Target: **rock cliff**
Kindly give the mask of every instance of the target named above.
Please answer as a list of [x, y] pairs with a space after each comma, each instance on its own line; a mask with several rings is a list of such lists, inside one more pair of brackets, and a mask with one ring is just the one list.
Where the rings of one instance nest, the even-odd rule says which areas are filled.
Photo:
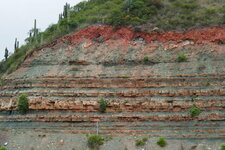
[[[23, 128], [29, 128], [46, 129], [50, 131], [60, 131], [78, 133], [95, 132], [95, 122], [99, 121], [101, 126], [100, 133], [110, 134], [114, 135], [136, 133], [175, 138], [225, 138], [225, 33], [225, 28], [219, 27], [215, 27], [198, 30], [191, 30], [186, 33], [173, 32], [143, 31], [134, 31], [128, 28], [123, 28], [115, 29], [109, 26], [99, 26], [91, 26], [75, 33], [52, 42], [45, 46], [29, 53], [18, 69], [7, 77], [0, 89], [0, 107], [1, 111], [0, 120], [1, 124], [13, 122], [12, 129], [17, 123], [26, 122], [34, 122], [28, 126], [23, 126]], [[9, 114], [10, 110], [16, 110], [18, 99], [18, 94], [27, 93], [29, 100], [29, 106], [30, 112], [26, 115], [20, 115], [15, 111]], [[105, 113], [98, 112], [100, 98], [108, 102], [108, 106]], [[195, 106], [200, 108], [202, 112], [199, 116], [193, 117], [189, 114], [189, 109]], [[67, 128], [62, 127], [62, 123], [69, 123]], [[37, 128], [35, 122], [41, 122], [41, 125]]]

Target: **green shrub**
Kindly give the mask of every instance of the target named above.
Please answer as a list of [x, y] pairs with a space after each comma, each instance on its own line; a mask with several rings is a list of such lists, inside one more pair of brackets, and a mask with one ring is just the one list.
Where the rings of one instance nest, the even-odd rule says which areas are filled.
[[143, 142], [147, 142], [148, 141], [148, 137], [143, 137], [142, 140]]
[[193, 106], [195, 107], [193, 107], [189, 110], [189, 114], [190, 113], [192, 117], [197, 116], [201, 113], [201, 110], [197, 107]]
[[187, 59], [187, 57], [182, 53], [178, 55], [177, 61], [180, 62], [185, 62]]
[[192, 95], [191, 98], [192, 102], [193, 101], [199, 96], [197, 95]]
[[123, 78], [129, 78], [129, 76], [125, 75], [123, 75], [119, 77]]
[[136, 140], [136, 146], [144, 146], [148, 140], [148, 137], [144, 137], [141, 139]]
[[102, 113], [104, 113], [106, 110], [108, 104], [107, 103], [105, 100], [101, 99], [99, 102], [100, 106], [99, 104], [99, 111]]
[[0, 150], [8, 150], [4, 147], [0, 147]]
[[144, 56], [144, 62], [148, 62], [149, 59], [148, 56]]
[[28, 99], [26, 94], [21, 94], [19, 97], [18, 105], [18, 109], [22, 114], [26, 114], [29, 108], [29, 106]]
[[161, 147], [165, 147], [167, 144], [166, 140], [163, 138], [159, 138], [159, 141], [158, 139], [157, 144]]
[[94, 136], [89, 136], [88, 139], [88, 145], [90, 148], [97, 149], [102, 145], [104, 144], [104, 140], [103, 137], [102, 137], [99, 135], [92, 135]]
[[223, 143], [220, 148], [220, 150], [225, 150], [225, 143]]
[[0, 84], [4, 82], [4, 79], [0, 77]]
[[208, 80], [204, 81], [203, 82], [204, 86], [210, 86], [210, 81]]
[[146, 143], [141, 140], [136, 140], [136, 146], [144, 146], [145, 144]]

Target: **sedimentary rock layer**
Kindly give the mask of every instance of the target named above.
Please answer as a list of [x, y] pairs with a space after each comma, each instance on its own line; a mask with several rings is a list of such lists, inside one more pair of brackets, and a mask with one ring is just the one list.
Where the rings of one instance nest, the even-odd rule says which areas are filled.
[[[217, 27], [201, 30], [193, 30], [186, 33], [168, 32], [157, 33], [153, 31], [149, 33], [143, 32], [135, 32], [127, 28], [123, 28], [115, 30], [111, 27], [105, 26], [92, 26], [53, 42], [41, 49], [36, 50], [29, 54], [24, 61], [16, 71], [8, 76], [1, 87], [0, 96], [0, 108], [2, 111], [0, 118], [0, 124], [9, 128], [14, 128], [16, 124], [25, 124], [29, 122], [29, 126], [20, 127], [21, 129], [28, 128], [35, 128], [38, 130], [58, 131], [80, 133], [95, 132], [95, 121], [100, 122], [101, 128], [100, 132], [108, 134], [124, 134], [135, 133], [178, 138], [204, 138], [209, 134], [209, 138], [225, 138], [225, 63], [224, 28]], [[16, 111], [18, 96], [23, 93], [27, 93], [29, 100], [29, 107], [30, 111], [26, 116], [19, 115]], [[108, 106], [104, 115], [98, 112], [100, 98], [108, 102]], [[194, 106], [200, 108], [202, 112], [199, 116], [192, 117], [188, 110]], [[180, 55], [187, 58], [183, 61], [179, 60]], [[36, 123], [39, 123], [38, 128]]]

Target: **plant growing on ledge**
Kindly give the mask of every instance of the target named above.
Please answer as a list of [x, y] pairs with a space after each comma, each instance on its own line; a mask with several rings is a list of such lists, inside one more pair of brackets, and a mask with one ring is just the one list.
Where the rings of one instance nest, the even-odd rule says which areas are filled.
[[26, 114], [29, 108], [29, 106], [28, 99], [26, 94], [21, 94], [19, 97], [18, 105], [18, 109], [22, 114]]
[[225, 150], [225, 143], [223, 143], [220, 148], [220, 150]]
[[0, 150], [8, 150], [4, 147], [0, 147]]
[[179, 62], [183, 62], [187, 61], [187, 57], [182, 53], [180, 53], [177, 58], [178, 63]]
[[144, 56], [144, 62], [148, 62], [149, 60], [148, 56]]
[[94, 136], [89, 136], [88, 139], [88, 146], [93, 149], [98, 150], [100, 146], [104, 144], [104, 138], [102, 136], [98, 135], [92, 135]]
[[193, 107], [189, 110], [189, 114], [190, 113], [192, 117], [200, 115], [201, 111], [199, 108], [194, 106], [195, 107]]
[[157, 144], [161, 147], [165, 147], [167, 144], [166, 140], [163, 138], [159, 138], [159, 141], [158, 139]]
[[103, 99], [102, 98], [99, 102], [100, 106], [99, 104], [99, 110], [102, 114], [103, 113], [105, 112], [108, 105], [107, 102]]
[[148, 137], [144, 137], [141, 139], [136, 140], [136, 144], [137, 148], [139, 146], [144, 146], [148, 140]]

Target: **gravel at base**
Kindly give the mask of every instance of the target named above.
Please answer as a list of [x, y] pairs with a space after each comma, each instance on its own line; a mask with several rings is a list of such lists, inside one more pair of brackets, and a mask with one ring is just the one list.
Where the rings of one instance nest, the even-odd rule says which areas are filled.
[[[75, 147], [75, 150], [88, 150], [87, 142], [87, 138], [85, 134], [58, 133], [48, 133], [33, 131], [26, 131], [12, 130], [10, 131], [0, 131], [0, 143], [2, 147], [7, 141], [7, 146], [6, 146], [8, 150], [71, 150]], [[159, 138], [151, 137], [149, 135], [149, 139], [144, 146], [140, 147], [135, 147], [135, 141], [142, 138], [144, 136], [134, 135], [127, 136], [119, 136], [113, 137], [104, 143], [100, 148], [100, 150], [125, 150], [125, 146], [129, 150], [191, 150], [191, 148], [194, 150], [218, 150], [219, 146], [225, 141], [221, 140], [198, 140], [200, 141], [192, 140], [177, 140], [167, 139], [167, 146], [163, 148], [159, 147], [156, 143]]]

